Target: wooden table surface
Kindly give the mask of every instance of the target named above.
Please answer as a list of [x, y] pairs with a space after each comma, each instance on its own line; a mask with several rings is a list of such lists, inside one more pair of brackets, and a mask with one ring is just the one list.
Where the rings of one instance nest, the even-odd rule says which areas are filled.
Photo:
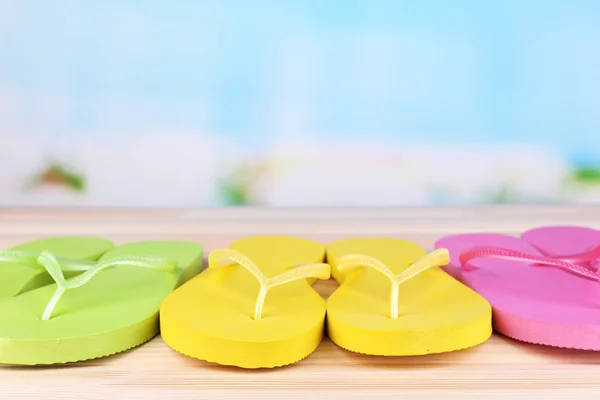
[[[522, 398], [567, 399], [600, 396], [600, 354], [525, 344], [497, 335], [479, 347], [453, 353], [413, 357], [374, 357], [350, 353], [325, 340], [313, 355], [295, 365], [272, 370], [249, 371], [209, 364], [172, 352], [158, 337], [145, 345], [118, 355], [88, 362], [52, 367], [0, 367], [0, 399], [192, 399], [251, 398], [293, 399], [338, 397], [344, 399], [384, 398], [431, 399], [465, 399]], [[36, 238], [51, 235], [91, 235], [107, 237], [118, 243], [150, 239], [174, 239], [195, 241], [204, 245], [208, 251], [225, 246], [236, 238], [258, 234], [282, 234], [304, 236], [324, 243], [344, 237], [371, 236], [389, 236], [414, 240], [429, 250], [437, 237], [458, 232], [487, 231], [515, 234], [530, 227], [555, 224], [576, 224], [600, 228], [600, 207], [541, 207], [360, 209], [307, 210], [238, 208], [234, 209], [168, 210], [128, 209], [0, 209], [0, 249]], [[336, 283], [329, 281], [316, 283], [315, 288], [325, 296], [335, 290]]]

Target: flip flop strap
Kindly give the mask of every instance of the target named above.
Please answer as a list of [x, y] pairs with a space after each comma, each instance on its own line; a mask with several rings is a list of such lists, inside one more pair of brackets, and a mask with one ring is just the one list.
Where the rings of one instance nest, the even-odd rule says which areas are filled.
[[100, 271], [107, 268], [119, 265], [133, 266], [168, 271], [175, 271], [177, 268], [177, 261], [155, 256], [124, 256], [111, 258], [95, 262], [93, 266], [81, 274], [68, 280], [64, 279], [63, 269], [59, 260], [56, 256], [49, 251], [42, 251], [37, 259], [38, 264], [42, 265], [56, 282], [57, 287], [55, 292], [47, 304], [41, 318], [43, 320], [49, 320], [59, 300], [66, 290], [76, 288], [82, 286], [91, 280]]
[[600, 258], [600, 244], [593, 246], [584, 252], [571, 255], [555, 256], [550, 257], [556, 259], [576, 264], [582, 264], [594, 269], [595, 272], [597, 269], [594, 265]]
[[256, 303], [253, 318], [256, 320], [263, 318], [263, 312], [264, 304], [268, 290], [276, 286], [282, 285], [290, 282], [308, 278], [329, 279], [330, 275], [330, 265], [322, 263], [299, 265], [288, 271], [273, 277], [266, 277], [254, 262], [241, 252], [234, 249], [220, 249], [209, 253], [209, 268], [223, 268], [229, 266], [239, 265], [249, 271], [258, 281], [260, 285], [260, 289]]
[[555, 258], [533, 255], [513, 250], [494, 247], [477, 246], [469, 249], [461, 253], [459, 258], [462, 266], [467, 272], [476, 269], [468, 262], [474, 259], [483, 258], [495, 258], [521, 262], [536, 266], [546, 266], [559, 268], [564, 270], [589, 279], [600, 281], [600, 275], [596, 272], [571, 261], [574, 260], [585, 260], [589, 262], [590, 256], [596, 254], [597, 249], [593, 249], [588, 252], [577, 255], [564, 258]]
[[[9, 250], [0, 250], [0, 262], [7, 262], [24, 265], [32, 267], [39, 268], [40, 264], [38, 263], [39, 253], [30, 252], [18, 250]], [[66, 257], [55, 256], [56, 259], [60, 261], [60, 266], [63, 271], [86, 271], [93, 267], [96, 263], [96, 262], [89, 260], [82, 260], [66, 258]]]
[[337, 269], [341, 271], [367, 267], [375, 269], [391, 280], [392, 290], [390, 298], [390, 318], [398, 318], [399, 314], [399, 307], [398, 303], [399, 291], [399, 285], [413, 278], [428, 269], [445, 265], [451, 260], [447, 249], [437, 249], [413, 262], [410, 266], [398, 274], [394, 274], [390, 268], [378, 259], [373, 257], [361, 254], [349, 254], [341, 257], [338, 261]]

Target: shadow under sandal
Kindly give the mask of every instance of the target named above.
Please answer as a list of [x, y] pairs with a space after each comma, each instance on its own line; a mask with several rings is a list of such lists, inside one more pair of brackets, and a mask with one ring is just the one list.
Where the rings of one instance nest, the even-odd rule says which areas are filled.
[[21, 244], [6, 250], [0, 250], [0, 301], [5, 300], [31, 290], [54, 283], [52, 278], [38, 262], [38, 257], [41, 251], [46, 250], [50, 251], [58, 257], [65, 275], [69, 277], [77, 275], [86, 270], [89, 266], [83, 260], [96, 260], [114, 246], [112, 242], [105, 239], [89, 237], [50, 237]]
[[398, 239], [375, 238], [341, 240], [327, 245], [327, 260], [332, 268], [332, 275], [341, 285], [329, 298], [327, 304], [328, 335], [336, 345], [351, 351], [370, 355], [403, 356], [447, 352], [471, 347], [485, 342], [492, 334], [490, 304], [479, 295], [444, 272], [438, 267], [448, 263], [450, 258], [446, 249], [440, 249], [428, 254], [415, 243]]
[[316, 349], [323, 336], [325, 313], [325, 302], [310, 285], [308, 278], [326, 279], [330, 278], [330, 266], [321, 263], [324, 257], [324, 247], [318, 243], [305, 239], [289, 237], [250, 237], [235, 242], [227, 249], [212, 251], [209, 256], [209, 268], [198, 276], [169, 295], [161, 307], [161, 335], [166, 344], [175, 350], [188, 356], [220, 364], [249, 368], [271, 368], [294, 363], [306, 357]]
[[[37, 257], [37, 262], [44, 267], [56, 283], [22, 294], [0, 303], [0, 363], [28, 365], [72, 362], [102, 357], [123, 351], [146, 342], [158, 333], [158, 312], [161, 301], [176, 287], [200, 271], [202, 264], [202, 247], [192, 243], [163, 241], [124, 244], [109, 251], [96, 262], [63, 259], [44, 249]], [[79, 264], [85, 266], [85, 271], [70, 279], [65, 279], [62, 266]], [[31, 259], [31, 253], [20, 254]]]

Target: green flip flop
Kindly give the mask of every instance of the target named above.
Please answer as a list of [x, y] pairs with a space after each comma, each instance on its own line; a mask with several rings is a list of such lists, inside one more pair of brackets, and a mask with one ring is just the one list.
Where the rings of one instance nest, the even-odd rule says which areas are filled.
[[80, 260], [96, 260], [103, 254], [114, 247], [113, 243], [106, 239], [87, 237], [50, 237], [18, 245], [7, 250], [0, 250], [0, 302], [28, 291], [53, 283], [53, 279], [42, 266], [37, 263], [37, 256], [44, 250], [50, 251], [58, 257], [66, 257], [73, 260], [65, 260], [62, 264], [65, 276], [70, 277], [76, 275], [89, 268], [89, 263]]
[[121, 352], [144, 343], [156, 335], [159, 329], [158, 312], [162, 300], [177, 287], [201, 271], [202, 265], [202, 247], [194, 243], [170, 241], [155, 241], [124, 244], [108, 251], [95, 263], [84, 272], [68, 280], [63, 275], [64, 266], [77, 263], [71, 260], [61, 260], [48, 251], [42, 251], [37, 260], [57, 282], [25, 293], [0, 303], [0, 363], [28, 365], [73, 362], [102, 357]]

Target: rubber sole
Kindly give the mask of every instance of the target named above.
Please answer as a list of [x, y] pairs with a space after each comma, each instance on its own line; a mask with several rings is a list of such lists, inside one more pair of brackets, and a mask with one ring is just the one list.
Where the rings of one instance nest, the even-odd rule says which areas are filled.
[[159, 333], [159, 328], [158, 314], [126, 328], [90, 336], [59, 339], [31, 340], [0, 339], [0, 364], [17, 365], [47, 365], [68, 363], [95, 359], [112, 355], [123, 352], [146, 343]]
[[455, 351], [473, 347], [486, 342], [493, 334], [490, 314], [466, 324], [427, 330], [401, 331], [377, 331], [362, 329], [358, 327], [345, 325], [328, 316], [328, 335], [336, 345], [352, 352], [368, 355], [385, 356], [412, 356], [442, 353]]
[[519, 341], [534, 344], [554, 347], [575, 349], [593, 351], [600, 351], [600, 325], [596, 326], [578, 326], [552, 323], [527, 319], [497, 310], [494, 310], [493, 324], [496, 331], [506, 336]]
[[302, 360], [314, 352], [322, 341], [324, 330], [324, 322], [305, 332], [294, 337], [275, 342], [243, 342], [213, 337], [200, 332], [194, 332], [183, 329], [167, 321], [161, 320], [161, 333], [164, 343], [174, 350], [189, 357], [226, 366], [233, 366], [247, 369], [276, 368], [292, 364]]

